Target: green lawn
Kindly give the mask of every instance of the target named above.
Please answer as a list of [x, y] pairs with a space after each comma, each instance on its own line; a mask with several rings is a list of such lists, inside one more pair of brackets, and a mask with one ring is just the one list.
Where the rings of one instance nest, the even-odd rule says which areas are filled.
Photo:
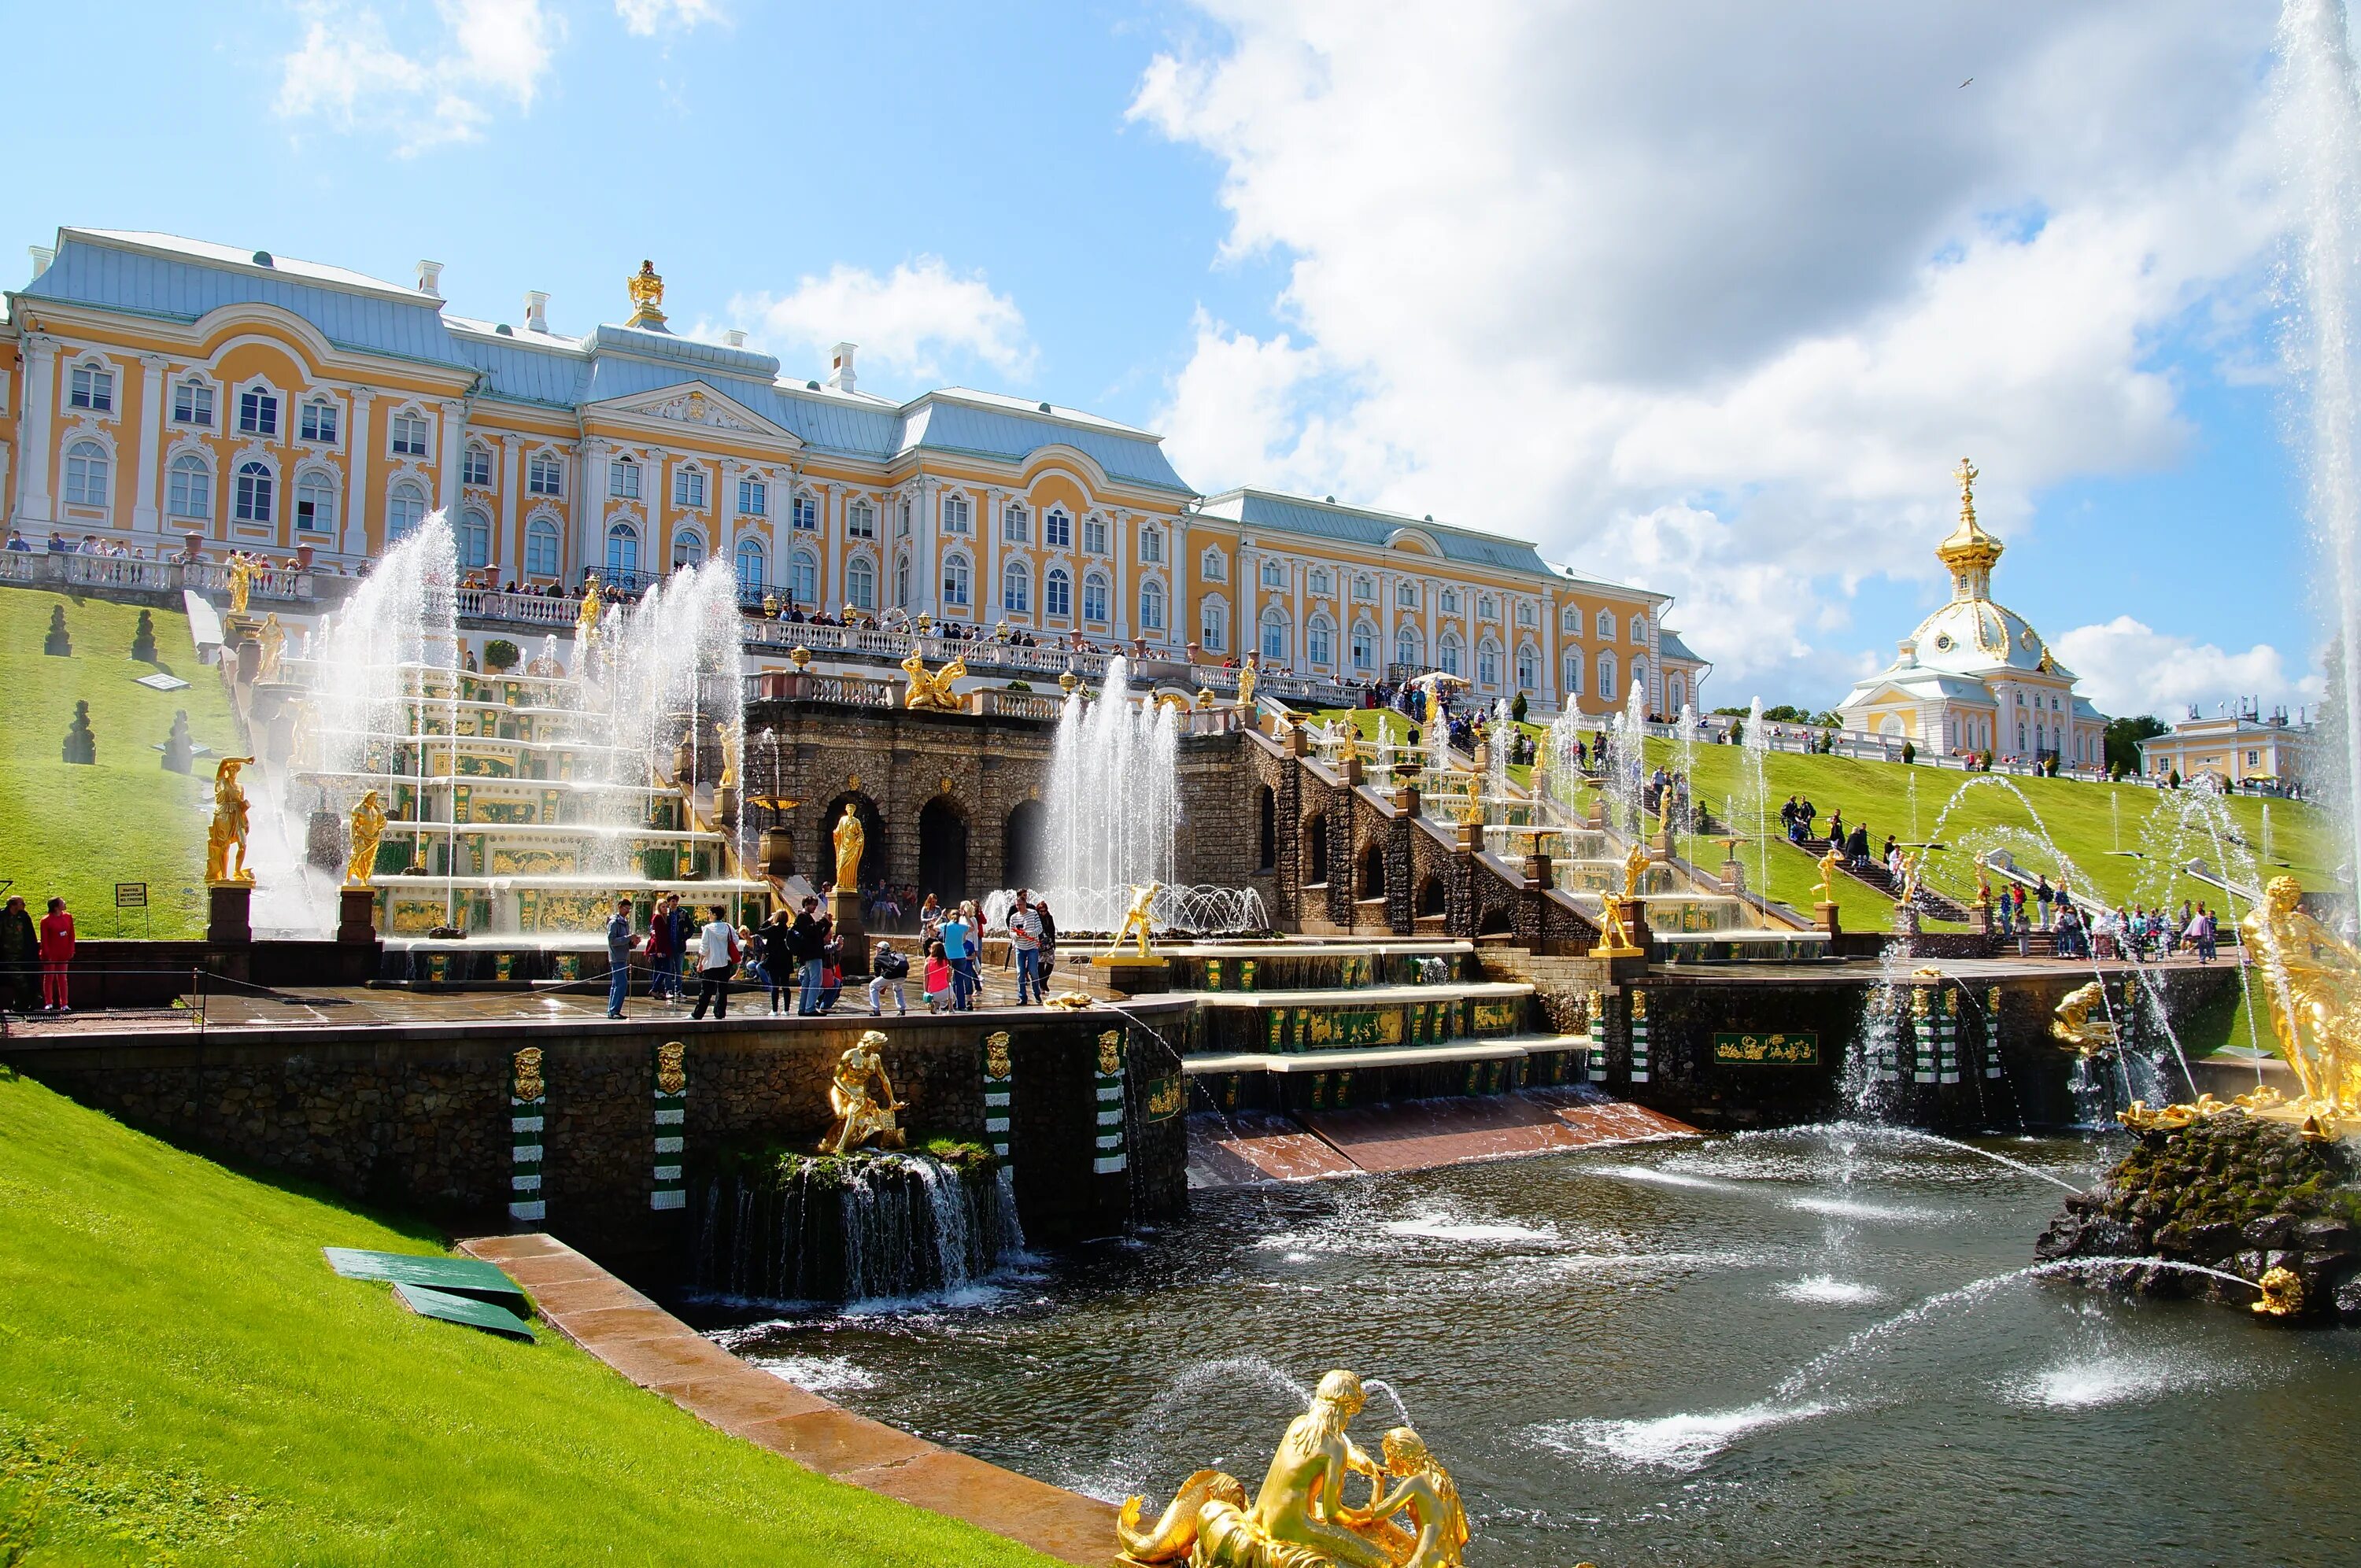
[[324, 1244], [429, 1253], [441, 1238], [367, 1217], [311, 1193], [249, 1179], [144, 1136], [0, 1069], [0, 1563], [657, 1563], [686, 1564], [1039, 1564], [1048, 1560], [977, 1530], [824, 1478], [708, 1428], [546, 1332], [531, 1346], [409, 1315], [384, 1287], [336, 1277], [321, 1258]]
[[[152, 611], [159, 666], [192, 683], [182, 690], [160, 694], [134, 683], [154, 668], [130, 659], [138, 607], [44, 591], [0, 588], [0, 677], [9, 691], [8, 745], [0, 751], [0, 874], [38, 915], [50, 894], [65, 896], [85, 938], [114, 935], [113, 883], [148, 883], [153, 935], [159, 938], [202, 937], [207, 916], [203, 877], [211, 766], [202, 755], [189, 777], [164, 772], [155, 746], [166, 739], [176, 709], [186, 709], [193, 740], [225, 754], [236, 742], [236, 726], [214, 669], [198, 665], [183, 613]], [[97, 765], [67, 765], [60, 751], [78, 700], [89, 701]], [[44, 655], [42, 646], [53, 606], [63, 606], [73, 652], [69, 658]], [[146, 935], [149, 927], [131, 912], [122, 927], [126, 936]]]

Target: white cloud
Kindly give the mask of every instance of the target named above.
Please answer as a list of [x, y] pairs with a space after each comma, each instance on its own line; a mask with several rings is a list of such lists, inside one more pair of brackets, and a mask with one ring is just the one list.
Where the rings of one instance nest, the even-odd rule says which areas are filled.
[[2301, 668], [2291, 674], [2279, 650], [2265, 642], [2242, 652], [2229, 652], [2215, 645], [2158, 631], [2125, 614], [2105, 623], [2076, 628], [2051, 641], [2063, 662], [2081, 676], [2081, 687], [2103, 711], [2117, 715], [2152, 713], [2169, 721], [2180, 718], [2190, 704], [2204, 708], [2242, 696], [2260, 699], [2266, 706], [2307, 704], [2318, 701], [2325, 685], [2317, 669]]
[[1010, 297], [994, 292], [981, 274], [957, 275], [941, 258], [928, 256], [897, 265], [884, 277], [840, 262], [824, 276], [806, 276], [785, 296], [764, 292], [733, 298], [732, 314], [748, 324], [752, 338], [782, 354], [807, 350], [815, 362], [837, 341], [852, 341], [861, 346], [861, 368], [866, 372], [880, 365], [919, 380], [941, 377], [946, 360], [965, 356], [1019, 380], [1029, 375], [1035, 356], [1022, 313]]
[[479, 137], [495, 100], [529, 111], [550, 69], [565, 24], [536, 0], [438, 0], [432, 32], [406, 49], [396, 45], [380, 13], [368, 5], [313, 0], [301, 7], [306, 24], [302, 45], [283, 57], [276, 112], [295, 121], [323, 116], [343, 129], [390, 129], [403, 155]]
[[665, 30], [686, 31], [706, 22], [723, 23], [728, 19], [720, 0], [615, 0], [615, 11], [631, 35], [650, 37]]
[[2192, 314], [2242, 320], [2277, 228], [2257, 67], [2272, 32], [2263, 0], [2126, 0], [2068, 8], [2031, 1], [1943, 9], [1854, 0], [1817, 9], [1808, 27], [1778, 6], [1426, 7], [1400, 0], [1201, 0], [1226, 31], [1216, 49], [1160, 56], [1141, 79], [1132, 116], [1220, 160], [1229, 255], [1272, 255], [1286, 263], [1278, 333], [1243, 333], [1204, 321], [1159, 418], [1177, 466], [1200, 488], [1278, 481], [1539, 540], [1553, 557], [1680, 594], [1676, 620], [1727, 675], [1825, 676], [1852, 664], [1829, 648], [1815, 579], [1927, 575], [1952, 503], [1947, 472], [1963, 451], [1982, 466], [1985, 516], [1998, 527], [2026, 517], [2032, 490], [2069, 476], [2137, 470], [2170, 460], [2189, 437], [2173, 379], [2150, 363], [2157, 336]]

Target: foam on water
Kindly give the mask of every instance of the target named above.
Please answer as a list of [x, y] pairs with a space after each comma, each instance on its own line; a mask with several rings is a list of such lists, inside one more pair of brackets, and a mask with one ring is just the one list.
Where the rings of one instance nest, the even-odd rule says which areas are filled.
[[1422, 1214], [1386, 1223], [1384, 1229], [1389, 1235], [1444, 1241], [1489, 1243], [1530, 1242], [1554, 1245], [1560, 1240], [1555, 1231], [1510, 1223], [1484, 1223], [1461, 1221], [1436, 1214]]
[[823, 1394], [866, 1389], [876, 1387], [879, 1380], [875, 1374], [841, 1356], [812, 1355], [757, 1356], [752, 1363], [773, 1376], [811, 1392]]
[[1773, 1288], [1773, 1295], [1794, 1302], [1821, 1305], [1865, 1305], [1877, 1303], [1884, 1299], [1884, 1292], [1871, 1285], [1838, 1279], [1828, 1275], [1821, 1274], [1781, 1283]]
[[1956, 1217], [1951, 1212], [1918, 1205], [1881, 1203], [1848, 1199], [1812, 1196], [1789, 1199], [1786, 1206], [1796, 1211], [1833, 1218], [1911, 1223], [1944, 1223]]
[[2219, 1386], [2229, 1379], [2222, 1368], [2170, 1354], [2109, 1352], [2065, 1357], [2040, 1369], [2001, 1381], [1996, 1390], [2004, 1402], [2035, 1409], [2074, 1410], [2151, 1400]]
[[1697, 1177], [1648, 1166], [1631, 1164], [1588, 1166], [1585, 1169], [1590, 1174], [1644, 1183], [1697, 1190], [1731, 1191], [1740, 1190], [1736, 1183]]
[[1531, 1436], [1542, 1445], [1591, 1464], [1618, 1469], [1648, 1469], [1692, 1473], [1749, 1434], [1812, 1419], [1839, 1407], [1809, 1401], [1798, 1404], [1757, 1404], [1726, 1411], [1676, 1414], [1645, 1420], [1592, 1419], [1553, 1424], [1534, 1429]]

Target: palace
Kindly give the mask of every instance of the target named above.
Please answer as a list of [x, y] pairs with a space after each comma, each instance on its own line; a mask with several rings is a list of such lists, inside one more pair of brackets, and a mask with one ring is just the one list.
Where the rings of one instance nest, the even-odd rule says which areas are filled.
[[1907, 740], [1940, 755], [1979, 752], [2073, 768], [2103, 767], [2106, 718], [2073, 690], [2077, 676], [2056, 660], [2046, 642], [2026, 620], [1990, 598], [1992, 574], [2004, 546], [1977, 522], [1971, 490], [1978, 471], [1964, 459], [1956, 472], [1961, 492], [1960, 525], [1936, 549], [1952, 581], [1951, 598], [1899, 643], [1896, 658], [1883, 673], [1858, 684], [1838, 710], [1847, 731]]
[[729, 560], [746, 600], [907, 613], [1217, 661], [1254, 652], [1266, 668], [1357, 684], [1438, 668], [1466, 677], [1484, 700], [1523, 693], [1538, 712], [1620, 708], [1635, 683], [1656, 713], [1696, 703], [1708, 666], [1662, 624], [1671, 598], [1552, 566], [1531, 543], [1420, 519], [1252, 489], [1202, 497], [1173, 469], [1157, 435], [1066, 407], [953, 387], [897, 402], [859, 389], [853, 344], [837, 345], [824, 378], [796, 378], [732, 330], [716, 345], [670, 333], [653, 267], [630, 280], [630, 318], [570, 337], [552, 328], [547, 293], [526, 293], [521, 327], [446, 312], [439, 263], [422, 262], [408, 287], [323, 265], [157, 234], [64, 228], [7, 303], [0, 332], [0, 479], [12, 526], [39, 549], [53, 532], [161, 554], [195, 547], [286, 554], [349, 575], [439, 507], [452, 517], [466, 566], [494, 585], [574, 586], [590, 572], [627, 588], [684, 563]]

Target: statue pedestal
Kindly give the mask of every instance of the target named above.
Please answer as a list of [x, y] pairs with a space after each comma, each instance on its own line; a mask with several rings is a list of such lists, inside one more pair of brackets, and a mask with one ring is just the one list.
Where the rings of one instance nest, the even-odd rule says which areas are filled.
[[1982, 937], [1990, 937], [1993, 933], [1992, 904], [1987, 899], [1979, 901], [1971, 915], [1971, 929], [1973, 934]]
[[1920, 930], [1918, 911], [1913, 905], [1897, 901], [1894, 909], [1892, 927], [1896, 935], [1916, 938]]
[[375, 893], [371, 887], [347, 885], [339, 890], [339, 922], [335, 939], [339, 944], [366, 946], [374, 944], [377, 938], [374, 924]]
[[871, 957], [862, 911], [862, 901], [858, 890], [839, 888], [829, 894], [827, 901], [828, 913], [834, 919], [834, 934], [841, 942], [842, 971], [849, 981], [856, 975], [865, 977], [870, 973]]
[[249, 917], [252, 883], [214, 883], [209, 885], [209, 917], [206, 938], [208, 944], [215, 946], [242, 946], [250, 944], [252, 938]]
[[1158, 955], [1143, 959], [1135, 950], [1093, 955], [1090, 962], [1111, 991], [1125, 996], [1164, 992], [1171, 987], [1169, 960]]
[[1745, 869], [1743, 863], [1735, 857], [1724, 861], [1720, 871], [1720, 877], [1725, 892], [1733, 895], [1745, 892]]
[[1821, 902], [1815, 905], [1816, 924], [1832, 938], [1840, 935], [1840, 921], [1839, 906], [1831, 902]]
[[1609, 946], [1604, 939], [1586, 956], [1609, 960], [1626, 959], [1642, 960], [1643, 968], [1651, 936], [1646, 923], [1645, 905], [1639, 900], [1610, 896], [1601, 901], [1612, 907], [1622, 922], [1629, 938], [1628, 945]]
[[784, 879], [792, 875], [794, 871], [794, 855], [792, 835], [783, 827], [763, 829], [760, 835], [758, 851], [761, 874]]

